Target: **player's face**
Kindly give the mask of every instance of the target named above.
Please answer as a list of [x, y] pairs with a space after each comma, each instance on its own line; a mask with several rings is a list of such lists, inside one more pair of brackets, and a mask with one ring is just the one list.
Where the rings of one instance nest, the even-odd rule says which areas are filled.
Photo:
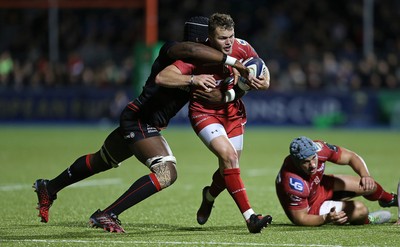
[[309, 157], [301, 161], [300, 160], [299, 166], [303, 172], [307, 174], [308, 175], [312, 175], [316, 173], [317, 171], [318, 162], [318, 158], [317, 154], [314, 155]]
[[213, 34], [209, 37], [210, 39], [210, 43], [212, 47], [228, 55], [232, 53], [232, 49], [235, 37], [234, 34], [234, 29], [225, 29], [217, 27]]

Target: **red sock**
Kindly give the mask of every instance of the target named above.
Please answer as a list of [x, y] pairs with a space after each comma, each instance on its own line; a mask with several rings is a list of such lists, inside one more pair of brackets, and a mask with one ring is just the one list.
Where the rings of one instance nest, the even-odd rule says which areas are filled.
[[235, 202], [239, 208], [242, 214], [251, 208], [244, 185], [240, 176], [240, 168], [233, 168], [231, 169], [225, 169], [223, 173], [226, 186], [227, 189], [233, 198]]
[[213, 175], [212, 180], [212, 182], [209, 191], [212, 197], [216, 198], [226, 187], [224, 178], [221, 174], [219, 169], [217, 169]]
[[375, 192], [369, 195], [365, 195], [364, 198], [368, 199], [366, 200], [374, 201], [381, 200], [387, 202], [391, 201], [393, 199], [393, 195], [392, 194], [387, 192], [384, 190], [383, 189], [381, 185], [376, 182], [376, 184], [377, 188]]

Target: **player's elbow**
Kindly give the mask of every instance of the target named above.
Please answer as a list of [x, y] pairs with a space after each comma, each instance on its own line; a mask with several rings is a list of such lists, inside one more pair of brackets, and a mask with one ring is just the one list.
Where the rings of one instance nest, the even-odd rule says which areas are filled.
[[160, 73], [156, 75], [155, 80], [155, 84], [160, 85], [161, 85], [163, 78], [162, 73], [161, 75], [161, 71]]
[[159, 72], [155, 78], [155, 84], [159, 86], [165, 86], [166, 84], [165, 82], [168, 80], [165, 72], [163, 71], [160, 72], [160, 74]]

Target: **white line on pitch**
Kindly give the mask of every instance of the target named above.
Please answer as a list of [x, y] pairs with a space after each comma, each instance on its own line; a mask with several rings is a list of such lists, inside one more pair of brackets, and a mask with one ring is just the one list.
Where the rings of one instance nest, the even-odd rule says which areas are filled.
[[[70, 186], [70, 188], [86, 187], [95, 186], [99, 186], [112, 185], [121, 184], [122, 180], [117, 178], [114, 178], [110, 179], [98, 179], [94, 180], [82, 181], [79, 182]], [[1, 185], [0, 187], [0, 191], [9, 191], [24, 190], [32, 187], [32, 184], [11, 184], [7, 185]]]

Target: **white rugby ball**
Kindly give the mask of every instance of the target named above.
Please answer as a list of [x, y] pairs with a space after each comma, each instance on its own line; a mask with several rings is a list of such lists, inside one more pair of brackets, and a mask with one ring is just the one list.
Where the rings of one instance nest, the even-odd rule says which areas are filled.
[[[267, 67], [265, 63], [261, 58], [257, 57], [252, 57], [247, 59], [242, 63], [242, 64], [249, 69], [249, 73], [255, 77], [259, 78], [261, 76], [268, 79], [269, 77], [269, 72]], [[246, 83], [245, 79], [241, 78], [239, 79], [242, 79], [238, 81], [238, 85], [242, 90], [246, 91], [251, 90], [250, 86]]]
[[261, 58], [257, 57], [251, 57], [244, 61], [243, 64], [246, 67], [250, 70], [250, 74], [258, 78], [258, 77], [262, 76], [266, 77], [268, 72], [268, 69], [265, 63]]

